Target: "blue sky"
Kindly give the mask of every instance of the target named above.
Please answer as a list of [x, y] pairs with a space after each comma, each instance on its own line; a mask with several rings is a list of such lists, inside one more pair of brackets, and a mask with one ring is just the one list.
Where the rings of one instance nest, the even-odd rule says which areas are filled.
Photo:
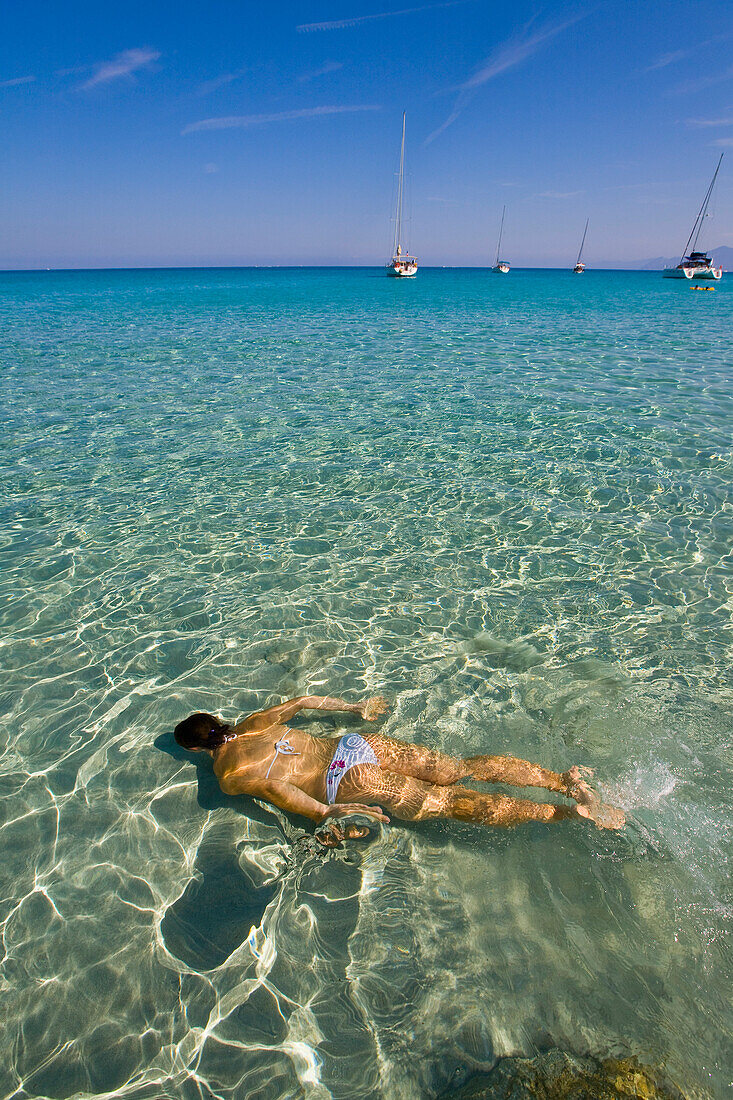
[[566, 266], [574, 260], [586, 217], [591, 218], [585, 256], [589, 266], [624, 265], [624, 260], [680, 253], [720, 153], [726, 150], [705, 245], [733, 245], [733, 9], [717, 0], [620, 0], [590, 3], [496, 3], [491, 0], [421, 3], [416, 0], [284, 0], [270, 5], [243, 0], [129, 2], [123, 5], [20, 0], [5, 6], [0, 54], [0, 190], [0, 267], [276, 264], [382, 264], [390, 253], [393, 192], [402, 110], [407, 111], [408, 244], [424, 264], [491, 264], [503, 205], [508, 205], [503, 250], [514, 265]]

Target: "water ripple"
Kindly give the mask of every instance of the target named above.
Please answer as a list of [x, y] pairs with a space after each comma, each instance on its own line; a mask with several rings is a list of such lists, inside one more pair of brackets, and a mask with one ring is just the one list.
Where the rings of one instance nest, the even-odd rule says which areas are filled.
[[[11, 1097], [424, 1099], [502, 1057], [558, 1046], [597, 1054], [625, 1052], [664, 1064], [693, 1097], [723, 1097], [730, 1054], [730, 667], [733, 650], [730, 285], [701, 301], [648, 275], [520, 273], [500, 285], [482, 272], [424, 272], [414, 286], [396, 288], [366, 272], [41, 273], [0, 277], [0, 321], [7, 339], [0, 357], [0, 656], [4, 672], [0, 726], [0, 918], [5, 1019], [0, 1095]], [[176, 749], [170, 729], [190, 709], [235, 715], [310, 689], [353, 697], [376, 690], [395, 701], [385, 732], [459, 753], [510, 752], [562, 769], [576, 762], [593, 765], [608, 796], [628, 808], [630, 827], [619, 837], [574, 826], [483, 834], [461, 825], [391, 826], [368, 848], [323, 854], [298, 820], [250, 800], [223, 797], [207, 765]], [[308, 728], [336, 737], [344, 725], [319, 715]]]

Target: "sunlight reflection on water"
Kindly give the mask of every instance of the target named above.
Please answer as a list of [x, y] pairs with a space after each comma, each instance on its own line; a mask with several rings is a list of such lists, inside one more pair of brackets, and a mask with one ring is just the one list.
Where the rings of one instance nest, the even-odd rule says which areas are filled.
[[[7, 334], [2, 381], [0, 646], [3, 668], [2, 766], [4, 1095], [28, 1096], [425, 1098], [500, 1056], [554, 1047], [632, 1054], [666, 1065], [694, 1096], [723, 1096], [731, 1030], [728, 877], [730, 845], [731, 571], [729, 288], [701, 306], [650, 275], [589, 274], [581, 287], [563, 273], [515, 273], [499, 287], [483, 272], [425, 272], [408, 288], [358, 272], [154, 272], [0, 276], [0, 319]], [[630, 826], [618, 837], [572, 824], [490, 833], [455, 825], [390, 826], [371, 846], [323, 855], [298, 819], [219, 791], [208, 764], [177, 750], [169, 731], [191, 709], [235, 715], [308, 690], [356, 696], [377, 690], [395, 703], [384, 732], [459, 753], [508, 752], [563, 769], [576, 762], [594, 766], [602, 789], [630, 812]], [[349, 721], [318, 715], [307, 728], [336, 737]]]

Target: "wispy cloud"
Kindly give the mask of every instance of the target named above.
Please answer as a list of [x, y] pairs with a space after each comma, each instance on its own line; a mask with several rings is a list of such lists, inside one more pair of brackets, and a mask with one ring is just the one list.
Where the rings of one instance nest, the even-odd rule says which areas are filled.
[[209, 94], [242, 78], [249, 70], [243, 67], [243, 69], [221, 75], [208, 81], [202, 83], [197, 89], [197, 95], [202, 96]]
[[699, 55], [701, 51], [719, 43], [730, 39], [731, 31], [726, 31], [684, 49], [676, 50], [663, 55], [646, 68], [640, 71], [644, 74], [659, 70], [678, 63], [687, 58]]
[[668, 95], [675, 95], [690, 94], [729, 80], [733, 79], [733, 66], [709, 76], [691, 80], [681, 84], [677, 84], [669, 90]]
[[29, 76], [18, 77], [0, 82], [0, 88], [4, 88], [17, 86], [27, 84], [35, 81], [36, 77], [33, 75], [27, 75]]
[[733, 125], [733, 115], [727, 117], [711, 119], [687, 119], [687, 125], [695, 127], [713, 127]]
[[558, 24], [548, 25], [529, 34], [530, 23], [520, 35], [509, 41], [492, 54], [460, 88], [461, 91], [477, 88], [521, 63], [538, 51], [545, 43], [550, 41], [563, 31], [578, 22], [582, 17], [578, 15]]
[[235, 128], [245, 128], [277, 122], [283, 122], [338, 114], [380, 110], [380, 105], [356, 105], [354, 106], [324, 106], [267, 114], [218, 117], [201, 120], [188, 125], [180, 132], [184, 135], [194, 132], [219, 130]]
[[666, 54], [662, 56], [656, 61], [642, 71], [646, 73], [652, 72], [666, 67], [671, 64], [678, 62], [686, 58], [690, 52], [689, 50], [678, 50]]
[[576, 15], [561, 22], [546, 25], [533, 30], [534, 20], [530, 21], [520, 32], [495, 49], [476, 69], [470, 77], [455, 89], [459, 94], [453, 109], [447, 119], [434, 131], [429, 135], [424, 144], [429, 144], [450, 126], [460, 116], [479, 88], [491, 80], [522, 63], [562, 32], [579, 21], [584, 16]]
[[577, 196], [585, 193], [581, 190], [575, 190], [573, 191], [547, 191], [538, 193], [537, 197], [555, 199], [564, 199]]
[[296, 79], [301, 82], [306, 82], [339, 70], [343, 67], [343, 63], [335, 61], [327, 61], [317, 69], [301, 75]]
[[722, 138], [716, 140], [713, 144], [719, 147], [728, 147], [733, 146], [733, 137], [728, 137]]
[[123, 51], [110, 60], [98, 63], [94, 66], [95, 70], [91, 78], [80, 86], [84, 90], [121, 78], [129, 76], [135, 72], [147, 67], [160, 58], [161, 54], [156, 51], [145, 48], [136, 48]]
[[444, 2], [418, 6], [394, 11], [390, 11], [323, 22], [303, 24], [297, 26], [296, 31], [308, 33], [318, 31], [325, 31], [349, 28], [369, 22], [397, 16], [401, 16], [434, 9], [449, 7], [468, 2], [468, 0], [444, 0]]

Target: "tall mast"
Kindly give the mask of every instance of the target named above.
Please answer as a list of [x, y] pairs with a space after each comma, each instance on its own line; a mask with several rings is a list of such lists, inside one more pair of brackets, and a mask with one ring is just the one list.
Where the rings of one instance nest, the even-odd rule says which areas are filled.
[[401, 233], [403, 190], [404, 162], [405, 132], [405, 123], [406, 113], [403, 110], [402, 132], [399, 174], [395, 234], [393, 256], [401, 255]]
[[589, 223], [589, 219], [587, 219], [584, 231], [578, 256], [576, 263], [576, 267], [580, 263], [585, 240]]
[[500, 227], [500, 231], [498, 240], [496, 258], [495, 262], [495, 266], [498, 265], [499, 261], [503, 231], [504, 220], [505, 216], [506, 206], [504, 205], [502, 213], [502, 217]]
[[699, 212], [696, 219], [686, 245], [681, 261], [681, 263], [689, 253], [688, 249], [692, 241], [692, 251], [696, 251], [698, 239], [702, 230], [704, 221], [717, 177], [724, 154], [721, 153], [718, 164], [715, 171]]

